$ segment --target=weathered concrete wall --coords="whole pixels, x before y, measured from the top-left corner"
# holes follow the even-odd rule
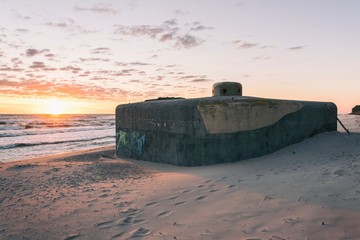
[[[296,101],[279,100],[236,96],[221,96],[208,98],[156,101],[119,105],[116,110],[116,142],[117,154],[121,156],[150,161],[168,163],[183,166],[194,166],[220,163],[233,162],[270,153],[284,147],[301,141],[318,133],[326,131],[336,131],[337,126],[336,119],[324,105],[328,106],[336,113],[337,109],[334,103]]]

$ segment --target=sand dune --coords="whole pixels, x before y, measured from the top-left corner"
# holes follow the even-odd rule
[[[360,116],[341,115],[340,118],[353,134],[349,135],[339,127],[339,132],[324,133],[266,156],[233,163],[190,168],[173,166],[162,164],[114,158],[114,149],[107,149],[0,164],[0,239],[183,239],[329,239],[360,239],[360,154]]]

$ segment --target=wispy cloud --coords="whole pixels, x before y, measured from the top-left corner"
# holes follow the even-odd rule
[[[194,22],[192,27],[189,29],[192,31],[197,31],[210,30],[214,29],[213,27],[209,27],[202,25],[200,22],[196,21],[198,22]]]
[[[305,46],[303,45],[299,46],[295,46],[287,48],[290,50],[301,50],[305,48]]]
[[[240,40],[236,40],[231,43],[235,45],[240,49],[246,49],[253,48],[258,46],[258,43],[253,43],[247,42]]]
[[[30,31],[28,29],[20,28],[13,30],[18,33],[27,33]]]
[[[81,68],[77,67],[75,67],[70,65],[65,67],[60,68],[60,70],[65,71],[71,71],[73,73],[77,73],[82,70]]]
[[[103,14],[116,14],[118,11],[116,9],[115,10],[111,4],[103,3],[98,3],[96,4],[91,5],[93,6],[88,7],[74,6],[75,10],[80,11],[86,11]]]
[[[49,49],[45,49],[39,50],[31,48],[29,48],[28,50],[27,48],[25,55],[28,57],[33,57],[33,56],[47,52],[49,52]]]
[[[101,47],[93,49],[91,53],[94,54],[100,54],[109,53],[110,49],[111,48],[104,47]]]
[[[188,34],[187,34],[183,36],[178,36],[176,39],[176,46],[182,48],[190,48],[200,46],[204,41],[192,35]]]
[[[210,79],[205,75],[186,75],[188,76],[184,76],[177,78],[180,80],[185,80],[187,82],[197,83],[206,82],[213,81]]]
[[[58,69],[56,68],[50,67],[44,64],[46,63],[39,61],[34,61],[29,67],[29,69],[37,70],[46,71],[55,71]]]
[[[270,60],[271,58],[271,57],[263,55],[259,55],[261,56],[257,56],[252,59],[256,60]]]
[[[96,33],[99,31],[95,29],[90,29],[84,28],[84,27],[77,24],[76,24],[74,20],[70,18],[65,18],[67,19],[62,19],[58,21],[47,21],[44,23],[45,25],[50,27],[62,29],[70,32],[73,34],[79,33],[80,34],[87,34]]]
[[[187,14],[187,11],[181,10],[182,9],[177,9],[173,12],[178,15],[183,15]]]
[[[14,10],[15,17],[19,18],[17,19],[27,20],[31,20],[31,17],[23,15],[15,11]]]
[[[49,22],[49,21],[44,24],[51,27],[63,28],[67,28],[74,25],[75,24],[74,20],[70,18],[67,18],[63,20],[58,22]]]
[[[97,58],[93,57],[91,58],[79,58],[80,62],[86,62],[99,61],[104,62],[108,62],[111,60],[108,58],[103,58],[95,57]]]
[[[118,66],[128,67],[131,66],[129,67],[134,66],[149,66],[154,64],[144,62],[140,62],[138,61],[136,62],[116,62],[115,65]]]

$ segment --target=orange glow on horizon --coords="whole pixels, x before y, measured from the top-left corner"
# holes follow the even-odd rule
[[[48,102],[44,104],[44,113],[48,114],[57,115],[66,113],[68,111],[67,108],[66,103],[62,102],[64,101],[56,100],[49,100]]]

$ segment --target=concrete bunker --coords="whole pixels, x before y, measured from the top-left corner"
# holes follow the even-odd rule
[[[242,88],[240,83],[227,82],[214,84],[213,89],[213,97],[191,99],[171,98],[162,98],[143,102],[119,105],[116,109],[116,154],[121,157],[125,157],[149,161],[167,163],[182,166],[195,166],[222,163],[234,162],[267,154],[303,140],[321,132],[337,130],[337,120],[330,111],[337,114],[337,108],[335,104],[328,102],[318,102],[270,99],[254,97],[242,96]]]
[[[240,83],[236,82],[218,82],[220,83],[216,83],[213,85],[212,92],[213,96],[242,96],[242,86]]]

